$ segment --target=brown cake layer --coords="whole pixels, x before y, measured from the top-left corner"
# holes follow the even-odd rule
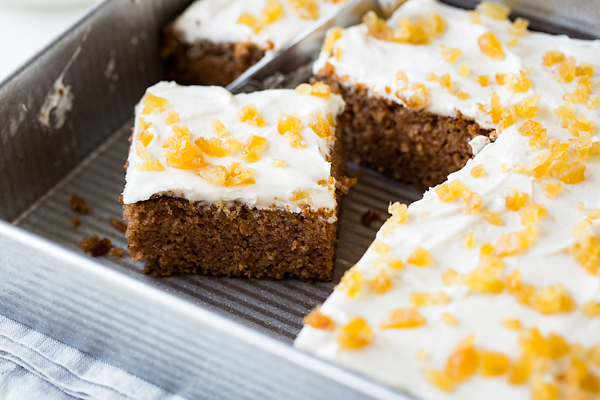
[[[262,58],[267,50],[249,42],[231,43],[216,43],[206,40],[202,40],[191,43],[185,42],[179,33],[170,24],[164,30],[164,42],[162,50],[162,56],[166,61],[166,78],[185,85],[212,85],[225,86],[233,81],[243,72]]]
[[[381,97],[370,95],[367,87],[363,85],[348,86],[327,67],[320,71],[319,76],[323,81],[331,86],[332,91],[342,95],[347,105],[339,118],[338,130],[342,130],[350,153],[350,159],[361,165],[375,170],[389,177],[411,184],[420,189],[427,189],[445,181],[449,174],[462,168],[473,155],[472,150],[468,142],[478,135],[489,136],[494,132],[482,128],[473,121],[466,119],[458,112],[454,118],[411,109],[393,101]]]
[[[246,276],[258,278],[279,279],[289,275],[308,280],[331,280],[332,276],[336,240],[337,222],[329,224],[328,219],[333,216],[321,211],[316,212],[292,213],[282,209],[266,210],[257,210],[238,203],[230,205],[213,205],[194,204],[183,199],[161,196],[150,200],[125,205],[124,216],[128,223],[127,236],[129,240],[128,250],[134,260],[145,259],[146,263],[145,273],[161,276],[185,274],[207,274],[227,276]]]

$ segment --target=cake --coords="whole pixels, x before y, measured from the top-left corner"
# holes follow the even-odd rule
[[[343,96],[347,104],[337,129],[345,134],[353,160],[420,187],[444,181],[409,206],[397,203],[390,205],[391,214],[362,258],[348,271],[329,298],[303,320],[305,324],[294,346],[421,399],[600,399],[600,195],[600,143],[597,136],[600,119],[600,43],[528,31],[526,19],[508,20],[509,8],[484,1],[473,11],[457,9],[432,0],[408,0],[387,22],[367,13],[361,26],[331,30],[313,71]]]
[[[344,188],[345,155],[341,138],[336,136],[335,119],[344,102],[323,84],[302,84],[295,90],[275,90],[233,95],[222,87],[180,86],[173,82],[161,82],[149,88],[136,109],[135,125],[127,164],[126,185],[122,196],[129,243],[128,250],[133,259],[146,261],[145,272],[160,276],[191,273],[276,279],[293,276],[308,280],[330,280],[332,276],[340,195]]]
[[[266,54],[279,51],[297,35],[321,19],[339,10],[347,0],[197,0],[165,29],[165,39],[162,53],[167,63],[167,77],[182,84],[211,85],[227,85]]]

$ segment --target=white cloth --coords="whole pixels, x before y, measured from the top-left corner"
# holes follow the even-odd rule
[[[31,329],[10,319],[0,315],[0,399],[47,399],[58,400],[78,398],[83,399],[116,399],[120,400],[139,399],[181,400],[182,398],[113,366]]]

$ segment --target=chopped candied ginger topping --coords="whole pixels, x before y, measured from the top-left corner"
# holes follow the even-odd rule
[[[498,74],[496,77],[497,82],[501,85],[505,85],[514,92],[524,92],[528,90],[532,85],[532,81],[526,76],[525,72],[521,70],[518,75],[514,73],[502,74]]]
[[[575,111],[571,102],[567,102],[552,112],[561,119],[561,126],[569,131],[573,136],[591,138],[596,126],[594,121],[588,121],[584,115],[576,115]]]
[[[421,314],[417,308],[411,307],[404,308],[393,309],[380,323],[380,329],[384,330],[389,329],[405,329],[416,328],[424,325],[428,322]]]
[[[412,292],[410,295],[410,299],[412,303],[415,307],[419,307],[431,305],[442,305],[449,304],[451,300],[449,296],[445,292],[441,291],[436,293],[416,292]]]
[[[443,324],[450,326],[454,326],[458,325],[458,321],[455,316],[449,313],[445,313],[441,316]]]
[[[363,22],[367,27],[371,36],[381,40],[414,45],[426,44],[445,30],[445,23],[442,17],[436,14],[416,21],[412,21],[407,18],[400,19],[397,30],[390,27],[385,20],[379,18],[373,11],[369,11],[363,18]]]
[[[540,184],[544,192],[545,196],[549,199],[553,199],[557,197],[559,193],[563,186],[563,182],[554,182],[546,180],[547,181],[542,181]]]
[[[563,53],[558,50],[553,50],[546,52],[543,56],[543,65],[546,66],[551,66],[559,62],[560,62],[564,61],[566,57],[565,57],[564,53]]]
[[[510,330],[518,331],[521,330],[522,326],[520,320],[512,318],[505,318],[501,321],[503,325],[503,326]]]
[[[240,157],[241,159],[246,161],[249,163],[253,163],[258,161],[261,159],[268,148],[269,144],[265,138],[254,135],[252,135],[248,140],[244,146],[243,151]]]
[[[311,85],[311,84],[307,83],[303,83],[296,87],[296,92],[303,94],[308,94],[326,99],[329,99],[331,92],[330,86],[322,82],[318,81]]]
[[[231,138],[223,140],[215,137],[206,139],[201,137],[194,142],[200,149],[203,153],[209,156],[216,157],[226,157],[231,156],[236,153],[242,149],[242,145],[237,138]]]
[[[180,117],[178,113],[172,110],[167,113],[166,122],[169,125],[171,125],[179,122],[180,121]]]
[[[388,253],[391,249],[391,247],[387,244],[379,240],[375,240],[370,247],[371,247],[373,251],[378,252],[376,253],[384,254]]]
[[[493,294],[501,293],[504,289],[504,284],[500,278],[500,275],[504,269],[504,265],[500,259],[494,256],[488,256],[483,261],[482,265],[469,273],[461,276],[457,276],[457,283],[459,282],[465,285],[475,292]]]
[[[457,386],[471,378],[476,372],[479,366],[480,358],[476,349],[473,344],[474,336],[470,335],[461,341],[455,350],[451,353],[446,362],[445,368],[441,371],[433,369],[429,369],[424,371],[426,379],[433,385],[446,392],[452,392]]]
[[[483,1],[477,5],[476,10],[483,14],[484,16],[498,20],[506,20],[511,11],[509,7],[502,4],[489,1]]]
[[[340,27],[333,27],[328,30],[322,47],[321,51],[331,56],[333,53],[334,46],[336,41],[341,38],[344,32],[344,28]]]
[[[219,119],[211,119],[210,121],[212,129],[216,135],[222,138],[228,137],[229,133],[226,128]]]
[[[136,162],[135,167],[142,171],[162,171],[165,169],[160,161],[152,158],[146,148],[138,146],[136,149],[136,153],[142,160],[141,164]]]
[[[516,232],[502,235],[499,239],[495,247],[495,254],[500,257],[510,256],[523,251],[531,247],[536,242],[538,235],[538,228],[533,225],[529,225],[523,230]]]
[[[472,24],[474,24],[478,25],[482,23],[480,15],[478,11],[474,10],[469,10],[471,11],[468,11],[470,18]]]
[[[478,165],[474,167],[473,167],[471,171],[470,172],[471,176],[475,178],[480,178],[486,176],[486,172],[483,166],[482,165]]]
[[[348,350],[354,350],[362,348],[370,344],[372,340],[373,334],[372,330],[368,323],[362,318],[358,317],[351,320],[349,324],[338,329],[337,332],[336,339],[341,349]]]
[[[151,126],[153,124],[145,122],[144,118],[140,118],[138,122],[138,136],[137,138],[141,143],[144,147],[147,147],[149,143],[150,143],[154,136],[154,135],[148,132],[148,130]]]
[[[373,292],[377,294],[383,294],[387,292],[392,289],[394,285],[393,281],[385,269],[381,268],[379,271],[369,282],[370,287]]]
[[[503,226],[504,224],[503,220],[502,219],[498,214],[491,211],[484,211],[483,216],[484,220],[493,225],[498,226]]]
[[[512,24],[509,29],[510,38],[507,42],[507,45],[512,47],[517,45],[518,38],[525,35],[526,32],[529,25],[529,20],[518,17]]]
[[[438,82],[441,86],[443,90],[447,91],[451,91],[453,86],[453,84],[451,78],[449,74],[446,74],[440,77],[439,78],[436,74],[430,73],[429,73],[426,78],[429,81],[434,81]]]
[[[505,198],[505,203],[508,210],[514,211],[518,211],[529,203],[529,194],[520,192],[514,188],[508,188],[506,197]]]
[[[566,355],[569,351],[569,346],[562,336],[551,333],[545,337],[539,332],[538,328],[533,328],[522,332],[519,340],[519,344],[526,356],[535,357],[540,357],[554,359],[558,359]]]
[[[465,201],[465,206],[464,204],[463,211],[468,215],[475,215],[481,212],[481,208],[482,200],[481,196],[477,193],[472,192],[469,196]]]
[[[443,281],[446,286],[448,286],[456,284],[459,282],[459,274],[455,271],[451,269],[446,269],[448,270],[443,271],[441,275]]]
[[[444,45],[440,45],[439,50],[441,54],[445,61],[452,63],[456,62],[461,57],[463,53],[462,52],[459,48],[454,48],[448,47]]]
[[[470,94],[467,93],[463,91],[460,90],[455,93],[455,95],[456,97],[462,100],[465,100],[471,97]]]
[[[406,97],[397,92],[396,95],[399,99],[403,101],[406,107],[413,109],[418,110],[422,109],[428,103],[429,99],[429,94],[427,88],[423,84],[415,82],[407,86],[406,90],[407,89],[413,93],[409,96],[411,97]]]
[[[409,257],[407,262],[416,266],[423,267],[429,266],[432,261],[432,257],[430,253],[426,250],[420,247],[416,247]]]
[[[477,243],[475,238],[472,232],[468,232],[463,238],[463,241],[465,245],[468,249],[473,249],[476,247]]]
[[[278,0],[267,0],[266,4],[262,11],[262,22],[265,24],[270,24],[280,19],[285,13],[283,7]]]
[[[195,169],[202,165],[204,161],[200,148],[195,144],[191,142],[191,133],[187,127],[183,125],[181,126],[173,126],[174,135],[169,136],[164,142],[162,146],[164,149],[163,154],[169,166],[180,169]]]
[[[479,358],[479,373],[484,377],[495,377],[506,373],[510,365],[510,361],[508,357],[504,354],[500,352],[487,351],[483,350],[478,352]]]
[[[356,297],[359,292],[360,291],[365,280],[363,274],[356,269],[352,268],[345,272],[339,284],[336,289],[346,293],[348,297],[352,298]]]
[[[487,87],[489,83],[489,76],[487,75],[478,75],[476,78],[477,82],[483,87]]]
[[[144,115],[148,115],[155,111],[163,111],[168,106],[169,102],[168,100],[160,97],[155,96],[148,92],[144,97],[143,102],[142,101],[144,107],[141,114]]]
[[[330,125],[328,121],[323,115],[321,111],[316,111],[311,115],[311,119],[308,123],[309,127],[321,138],[330,138],[334,135]]]
[[[525,118],[531,118],[535,116],[539,110],[539,108],[535,106],[541,97],[541,95],[531,95],[527,96],[513,106],[514,112],[518,117]]]
[[[575,259],[586,271],[589,275],[597,275],[600,271],[600,243],[593,233],[590,228],[593,223],[587,219],[578,223],[573,229],[573,234],[575,238],[575,243],[571,246],[570,251]]]
[[[600,108],[600,95],[590,95],[587,101],[587,104],[586,108],[590,110]]]
[[[493,123],[497,124],[501,121],[503,113],[504,113],[504,108],[501,103],[499,95],[495,92],[493,90],[490,94],[491,102],[491,114],[493,122]]]
[[[529,137],[529,146],[533,148],[539,147],[545,144],[548,138],[546,131],[538,121],[528,120],[520,126],[518,130],[521,135]]]
[[[596,301],[588,301],[583,305],[582,310],[582,311],[587,317],[592,318],[599,317],[600,315],[600,302]]]
[[[505,284],[508,292],[515,297],[519,303],[530,307],[543,314],[547,315],[551,315],[563,312],[572,312],[576,307],[575,302],[562,285],[558,284],[552,285],[545,288],[537,288],[532,285],[524,284],[521,277],[521,273],[518,269],[505,278]]]
[[[259,113],[257,109],[254,105],[246,105],[240,110],[239,115],[240,121],[252,126],[263,127],[267,125],[267,124],[264,120]]]
[[[297,190],[292,192],[292,195],[289,200],[292,202],[307,201],[305,202],[311,203],[312,201],[311,196],[313,191],[310,189],[306,189],[308,190]]]
[[[457,72],[459,76],[467,77],[470,73],[470,68],[468,64],[463,64],[458,70]]]
[[[259,19],[255,16],[249,13],[245,12],[238,17],[237,24],[241,24],[246,25],[251,28],[254,33],[258,33],[263,29],[263,25]]]
[[[205,163],[200,166],[196,171],[197,175],[210,182],[220,186],[226,186],[227,183],[228,171],[226,167],[209,163]]]
[[[593,65],[586,63],[582,63],[578,66],[574,57],[570,56],[560,63],[557,68],[554,72],[554,76],[555,80],[561,83],[572,82],[576,77],[585,76],[591,77],[594,73],[594,69]]]
[[[563,100],[572,102],[573,103],[586,103],[588,95],[592,94],[591,79],[589,76],[583,76],[578,78],[577,79],[577,84],[574,90],[570,93],[568,93],[563,96]]]
[[[546,208],[543,204],[535,203],[531,203],[526,206],[520,211],[521,223],[525,226],[536,224],[540,219],[549,214]]]
[[[408,206],[399,202],[395,202],[388,207],[388,211],[392,216],[387,220],[385,224],[387,229],[389,227],[393,227],[400,224],[404,224],[406,222],[408,215]]]
[[[505,54],[500,43],[494,33],[488,32],[481,35],[478,39],[478,43],[481,50],[489,57],[493,59],[502,60],[505,58]]]
[[[223,166],[209,163],[205,163],[196,169],[196,174],[210,182],[221,186],[230,187],[251,185],[255,183],[254,177],[256,173],[253,169],[244,166],[239,162],[234,162],[227,168]]]
[[[457,179],[450,182],[442,184],[436,187],[435,191],[441,201],[446,202],[451,202],[460,197],[464,200],[468,199],[472,192],[463,182]]]
[[[335,330],[335,322],[329,317],[322,314],[319,308],[316,308],[303,318],[303,324],[311,327],[315,329],[331,331]]]
[[[298,13],[301,18],[307,20],[315,20],[319,18],[319,6],[315,0],[289,0],[291,5]]]
[[[281,135],[285,135],[289,142],[292,147],[302,148],[306,147],[306,144],[300,133],[300,132],[304,127],[301,120],[294,115],[280,114],[278,121],[278,131]]]

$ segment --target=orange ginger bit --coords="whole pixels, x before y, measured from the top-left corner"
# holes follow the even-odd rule
[[[532,362],[531,357],[523,356],[510,364],[507,375],[507,382],[512,385],[522,385],[526,383],[529,379],[531,372],[532,366]]]
[[[536,203],[531,203],[526,206],[520,211],[521,223],[525,226],[538,223],[539,219],[548,214],[546,207],[542,204]]]
[[[393,29],[389,26],[385,20],[378,17],[374,11],[368,11],[363,17],[362,22],[367,26],[368,30],[368,34],[373,37],[380,40],[389,41],[393,40],[394,33]]]
[[[388,274],[385,269],[381,268],[379,271],[369,282],[370,287],[373,292],[377,294],[383,294],[387,292],[392,289],[394,285],[392,280]]]
[[[470,94],[467,93],[463,91],[460,90],[455,93],[455,95],[456,97],[462,100],[465,100],[471,97]]]
[[[558,359],[569,353],[569,346],[562,336],[552,333],[550,333],[546,338],[539,332],[538,328],[535,327],[525,331],[522,331],[519,340],[519,344],[525,355],[542,357],[554,359]]]
[[[557,160],[552,166],[551,172],[553,176],[557,178],[566,184],[576,184],[584,181],[585,177],[586,165],[576,162],[569,164],[563,161]]]
[[[426,306],[431,305],[444,305],[450,303],[450,299],[446,293],[442,291],[436,293],[416,292],[411,292],[410,297],[412,304],[416,307]]]
[[[395,42],[415,45],[426,44],[430,42],[430,40],[437,36],[445,30],[446,26],[445,22],[441,16],[437,14],[432,15],[432,16],[412,22],[407,18],[403,18],[399,21],[398,28],[393,33],[393,39]]]
[[[498,226],[502,226],[505,224],[504,223],[500,216],[496,213],[489,211],[484,211],[483,216],[486,221],[493,225]]]
[[[321,81],[318,81],[313,84],[305,83],[300,84],[295,90],[299,93],[304,94],[308,94],[326,99],[330,98],[331,91],[329,86]]]
[[[545,315],[551,315],[563,312],[572,312],[576,307],[575,302],[562,285],[558,284],[552,285],[545,288],[537,288],[531,285],[524,284],[522,283],[520,270],[516,270],[506,278],[506,287],[509,293],[515,296],[516,300],[522,304],[528,306]]]
[[[419,110],[423,108],[427,104],[429,100],[429,94],[427,88],[423,84],[417,83],[413,83],[408,86],[408,90],[413,91],[410,98],[406,98],[397,94],[396,95],[404,102],[407,107],[412,109]]]
[[[560,390],[557,384],[544,381],[541,377],[534,380],[531,386],[532,399],[537,400],[556,400],[559,398]]]
[[[168,106],[169,102],[168,100],[160,97],[155,96],[150,93],[146,93],[142,102],[144,107],[141,114],[143,115],[147,115],[151,114],[154,110],[162,111]]]
[[[400,260],[396,259],[388,259],[387,261],[386,259],[386,263],[391,269],[396,270],[401,270],[405,268],[405,267],[404,263]]]
[[[252,126],[263,127],[267,125],[267,124],[264,120],[259,113],[257,109],[254,105],[246,105],[240,110],[239,115],[240,121]]]
[[[225,184],[226,187],[242,186],[246,186],[251,185],[255,183],[254,177],[257,172],[252,169],[244,166],[239,162],[233,162],[227,170],[227,180]]]
[[[321,51],[331,56],[333,53],[333,49],[336,41],[341,38],[344,32],[344,28],[340,27],[332,27],[327,31],[326,35]]]
[[[517,331],[521,329],[522,327],[520,320],[511,318],[505,318],[500,322],[508,329]]]
[[[594,73],[594,65],[589,63],[585,63],[583,62],[578,66],[576,66],[575,71],[575,76],[578,77],[583,76],[592,77]]]
[[[145,147],[137,146],[136,151],[137,155],[142,159],[142,163],[136,163],[135,167],[142,171],[163,171],[165,168],[159,160],[152,159],[148,151]]]
[[[266,4],[262,11],[261,20],[262,24],[270,24],[280,19],[285,13],[285,12],[281,4],[276,0],[267,0]]]
[[[516,115],[522,118],[531,118],[535,116],[539,110],[539,108],[535,106],[537,102],[541,97],[541,95],[531,95],[522,99],[521,101],[514,105]]]
[[[565,61],[565,57],[564,53],[563,53],[558,50],[552,50],[547,52],[543,55],[543,65],[546,66],[551,66],[559,62]]]
[[[358,317],[351,320],[349,324],[337,330],[336,340],[341,349],[348,350],[354,350],[359,349],[368,345],[371,343],[373,335],[372,329],[369,325],[363,318]]]
[[[451,269],[447,269],[442,272],[441,276],[443,281],[446,286],[454,285],[454,284],[458,283],[459,279],[459,275],[456,271]]]
[[[474,167],[473,167],[471,171],[470,172],[471,176],[475,178],[480,178],[486,176],[486,172],[484,167],[482,165],[478,165]]]
[[[507,192],[507,196],[505,198],[505,203],[507,208],[512,211],[518,211],[529,203],[529,194],[520,192],[514,188],[508,188]]]
[[[586,103],[588,95],[592,94],[591,82],[591,78],[588,76],[577,77],[577,85],[573,92],[565,94],[563,97],[564,101],[569,101],[573,103]]]
[[[180,126],[173,126],[174,135],[168,137],[164,142],[162,146],[164,149],[163,154],[169,166],[180,169],[194,169],[200,166],[204,161],[201,151],[196,145],[190,142],[191,137],[191,133],[185,125]]]
[[[205,163],[195,170],[197,175],[210,182],[220,186],[225,186],[227,181],[227,168],[223,166],[219,165],[215,165],[210,163]]]
[[[292,195],[289,200],[292,202],[296,202],[304,200],[311,202],[311,196],[312,192],[311,188],[306,190],[297,190],[292,192]]]
[[[499,259],[492,258],[497,265],[480,267],[475,269],[469,273],[460,277],[460,282],[476,292],[482,293],[497,294],[501,293],[504,289],[504,283],[498,278],[504,266]]]
[[[576,69],[576,62],[573,56],[569,56],[566,60],[562,61],[554,72],[554,76],[555,80],[561,83],[568,82],[572,82],[575,77]]]
[[[352,268],[345,272],[339,284],[336,289],[346,293],[348,297],[352,298],[356,297],[359,292],[360,291],[365,280],[363,274],[356,269]]]
[[[458,325],[458,321],[455,316],[449,313],[443,313],[441,317],[444,324],[448,326],[454,326]]]
[[[466,64],[462,64],[460,68],[459,68],[457,72],[459,76],[463,76],[464,77],[468,76],[470,72],[470,68],[468,64],[464,63]]]
[[[409,257],[407,261],[409,263],[419,267],[425,267],[430,265],[432,260],[431,254],[426,250],[420,247],[416,247]]]
[[[590,300],[583,305],[582,310],[582,311],[587,317],[592,318],[600,316],[600,302]]]
[[[526,19],[518,17],[512,24],[509,28],[509,33],[511,37],[507,42],[507,46],[515,46],[519,37],[523,36],[527,31],[529,25],[529,21]]]
[[[234,138],[223,140],[216,138],[210,138],[206,139],[201,137],[194,142],[203,153],[209,156],[218,157],[227,157],[232,155],[241,150],[242,146],[238,139]]]
[[[240,159],[247,161],[249,163],[253,163],[260,160],[263,156],[269,146],[267,139],[254,135],[252,135],[248,140],[244,146]]]
[[[335,58],[339,63],[342,59],[343,55],[343,51],[339,47],[335,47],[334,54],[335,52]]]
[[[538,121],[528,120],[524,122],[518,130],[520,134],[529,137],[529,147],[535,148],[543,145],[548,140],[547,131]]]
[[[453,352],[446,361],[445,370],[446,375],[457,384],[467,381],[476,371],[479,365],[479,357],[477,351],[473,345],[474,335],[470,335],[461,341]]]
[[[600,344],[598,344],[588,349],[587,354],[587,356],[591,363],[597,367],[600,367]]]
[[[600,108],[600,95],[590,95],[588,99],[586,108],[590,110]]]
[[[600,391],[600,381],[587,366],[584,360],[576,356],[571,356],[566,367],[565,376],[566,389],[567,393],[578,393],[585,392],[598,394]]]
[[[491,102],[491,114],[493,122],[494,123],[496,124],[500,122],[504,113],[504,108],[501,103],[499,95],[495,92],[493,90],[490,94]]]
[[[391,204],[388,208],[388,212],[392,215],[389,220],[391,220],[393,224],[403,224],[406,222],[408,215],[408,206],[405,204],[397,202]]]
[[[167,125],[171,125],[180,121],[180,117],[178,113],[172,110],[167,113],[166,123]]]
[[[241,24],[246,25],[251,28],[254,33],[258,33],[263,29],[263,25],[259,19],[250,13],[245,12],[240,15],[240,16],[237,21],[237,24]]]
[[[442,184],[436,187],[435,191],[441,201],[445,202],[449,202],[454,201],[457,197],[461,196],[464,200],[468,199],[471,194],[471,190],[461,181],[457,179],[450,182]]]
[[[468,12],[470,16],[471,23],[474,24],[480,24],[482,23],[480,15],[478,11],[476,10],[469,10]]]
[[[497,242],[495,252],[497,256],[501,257],[513,255],[527,249],[533,245],[537,239],[538,235],[538,228],[533,225],[529,225],[524,229],[517,232],[502,235]]]
[[[478,43],[481,50],[489,57],[493,59],[502,60],[505,58],[505,54],[500,43],[494,33],[488,32],[481,35],[478,39]]]
[[[319,6],[315,0],[289,0],[291,5],[298,13],[301,19],[310,20],[315,20],[319,18]]]
[[[222,138],[228,137],[230,135],[229,134],[226,128],[221,122],[220,120],[216,119],[212,119],[210,120],[211,126],[216,135]]]
[[[408,307],[404,308],[393,309],[380,323],[380,329],[384,330],[387,329],[405,329],[416,328],[424,325],[428,322],[421,314],[417,308],[413,307]]]
[[[586,219],[576,224],[572,231],[573,234],[576,240],[575,244],[571,246],[570,251],[575,259],[586,271],[589,275],[597,275],[600,270],[600,244],[597,238],[593,234],[589,227],[593,224],[590,220]]]
[[[463,53],[462,52],[459,48],[454,48],[448,47],[444,45],[440,45],[439,50],[441,54],[445,61],[452,63],[456,62],[461,57]]]
[[[504,129],[505,129],[512,125],[516,122],[516,118],[515,107],[511,106],[507,111],[503,113],[496,129],[497,133],[502,133]]]
[[[562,182],[555,183],[551,181],[546,180],[541,182],[541,186],[544,192],[545,196],[549,199],[553,199],[557,197],[559,193],[563,186]]]
[[[381,254],[385,254],[389,252],[392,248],[387,244],[379,240],[375,240],[370,246],[372,250],[376,252]]]
[[[308,123],[309,127],[321,138],[329,138],[333,136],[333,132],[329,123],[326,118],[324,118],[321,111],[316,111],[311,115],[311,119]]]
[[[561,106],[553,110],[554,114],[561,119],[561,126],[565,129],[569,127],[570,123],[577,118],[575,111],[571,102],[566,102]]]
[[[485,0],[478,4],[476,8],[477,11],[481,12],[484,16],[499,20],[506,20],[511,11],[510,8],[505,5]]]
[[[335,330],[335,322],[329,317],[321,313],[321,312],[318,306],[317,308],[313,309],[310,313],[303,318],[303,324],[310,326],[315,329],[331,331]]]
[[[149,133],[149,132],[145,130],[140,132],[138,138],[144,147],[147,147],[148,145],[152,140],[154,136],[154,135]]]
[[[589,138],[583,137],[570,139],[569,141],[573,146],[573,151],[576,155],[579,161],[586,161],[589,156],[599,154],[600,152],[600,142],[592,142]]]
[[[505,78],[504,77],[504,82],[508,88],[514,92],[523,92],[528,90],[532,86],[532,81],[526,76],[525,72],[521,70],[518,74],[511,73],[507,74]]]
[[[474,215],[478,214],[481,210],[481,206],[482,200],[481,196],[478,194],[473,192],[470,195],[465,201],[465,206],[464,204],[463,211],[468,215]]]
[[[463,241],[467,248],[469,249],[473,249],[476,247],[477,243],[472,232],[468,232],[463,238]]]
[[[479,358],[479,373],[484,377],[493,377],[498,376],[504,374],[508,370],[510,363],[509,358],[504,354],[500,352],[496,352],[483,350],[478,352]]]
[[[483,87],[487,87],[489,83],[489,76],[487,75],[478,75],[476,78],[477,82]]]
[[[505,85],[505,80],[507,76],[507,74],[499,73],[495,75],[495,79],[497,84],[500,85]]]

